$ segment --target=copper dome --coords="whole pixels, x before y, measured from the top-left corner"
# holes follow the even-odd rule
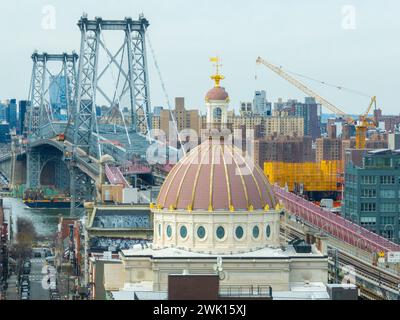
[[[240,149],[231,145],[224,145],[219,141],[207,140],[195,148],[178,162],[168,175],[161,188],[157,204],[158,208],[190,210],[257,210],[274,209],[277,203],[272,189],[266,177],[257,165],[245,160]]]
[[[208,100],[226,101],[228,98],[228,94],[223,87],[214,87],[207,92],[205,99]]]

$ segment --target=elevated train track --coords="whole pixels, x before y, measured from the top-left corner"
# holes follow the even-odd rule
[[[334,273],[335,265],[335,257],[333,253],[337,249],[338,266],[339,270],[345,271],[351,270],[349,266],[353,267],[356,284],[358,286],[360,297],[372,300],[387,300],[385,299],[395,300],[400,298],[400,294],[398,286],[400,283],[400,276],[393,273],[391,270],[383,269],[377,266],[372,266],[372,260],[368,261],[361,258],[355,257],[353,253],[346,252],[344,248],[339,248],[328,241],[328,249],[329,255],[332,259],[329,260],[330,267]],[[289,241],[295,238],[305,239],[305,234],[300,223],[284,221],[282,221],[281,236]],[[307,225],[308,229],[313,226]]]

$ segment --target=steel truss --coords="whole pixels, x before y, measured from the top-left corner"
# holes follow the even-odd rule
[[[65,85],[66,99],[68,114],[71,114],[71,108],[75,103],[76,93],[76,63],[79,56],[75,53],[69,54],[65,53],[61,54],[57,54],[39,53],[35,51],[32,55],[33,65],[30,89],[30,98],[31,102],[29,115],[28,136],[31,140],[40,137],[42,127],[52,122],[52,113],[49,96],[52,77],[61,76],[65,76]],[[61,65],[60,72],[57,74],[52,74],[48,67],[48,62],[55,62]]]
[[[48,125],[51,126],[53,135],[58,134],[51,123],[53,119],[49,96],[50,86],[52,84],[51,77],[58,76],[65,76],[65,88],[68,117],[72,114],[74,109],[76,98],[76,63],[79,56],[75,53],[69,54],[65,53],[61,54],[57,54],[39,53],[35,51],[31,56],[33,63],[30,91],[30,99],[31,103],[29,108],[28,119],[28,132],[29,144],[33,141],[42,137],[45,131],[44,127]],[[28,144],[29,151],[27,154],[27,184],[28,188],[35,188],[40,186],[40,154],[36,151],[31,149]],[[48,62],[55,62],[61,65],[61,69],[59,73],[54,76],[48,68]]]
[[[78,210],[82,207],[85,201],[89,201],[93,199],[95,191],[95,186],[94,181],[77,167],[71,163],[70,170],[70,181],[71,199],[71,203],[70,212],[74,214]]]
[[[91,21],[86,16],[82,16],[78,23],[81,33],[81,45],[78,75],[77,110],[75,121],[74,145],[94,155],[100,156],[101,152],[97,144],[95,149],[91,144],[92,131],[97,133],[96,108],[96,95],[100,95],[109,103],[111,108],[120,101],[123,96],[129,92],[131,115],[131,130],[147,135],[151,127],[150,120],[150,102],[145,39],[145,32],[150,23],[141,15],[137,21],[127,17],[123,20],[104,20],[98,17]],[[117,87],[119,83],[123,83],[121,92],[117,94],[116,89],[112,94],[108,94],[99,86],[98,82],[111,67],[116,67],[118,72],[115,86]],[[103,35],[104,31],[124,32],[125,36],[123,43],[116,53],[112,54],[106,44]],[[99,49],[104,51],[110,61],[100,72],[99,67]],[[127,55],[127,64],[123,64],[125,51]]]
[[[99,136],[96,113],[97,94],[101,96],[109,103],[111,109],[118,104],[122,97],[129,92],[129,97],[131,112],[131,127],[132,131],[148,135],[151,128],[150,119],[150,103],[145,41],[145,35],[146,29],[149,25],[148,21],[141,15],[137,21],[127,17],[123,20],[107,20],[97,17],[93,20],[89,20],[84,14],[78,23],[81,33],[80,59],[78,69],[76,111],[74,115],[73,152],[70,164],[71,174],[70,186],[71,192],[71,214],[86,200],[90,200],[94,192],[94,185],[90,178],[78,169],[75,164],[78,156],[77,149],[85,151],[86,155],[100,159],[102,152]],[[115,54],[111,53],[105,42],[103,35],[104,31],[124,32],[124,41]],[[113,94],[108,94],[99,86],[99,81],[112,67],[116,67],[118,74]],[[104,51],[110,62],[99,70],[99,49]],[[117,93],[118,83],[123,83],[121,92]],[[127,56],[125,65],[124,60],[125,51]]]
[[[65,167],[60,163],[64,160],[62,154],[58,150],[53,152],[49,152],[49,150],[42,150],[39,148],[30,148],[27,153],[27,168],[29,168],[28,172],[27,181],[27,188],[40,188],[40,177],[43,169],[48,162],[55,160],[55,181],[57,186],[61,187],[65,186],[66,182],[68,178],[68,173]]]

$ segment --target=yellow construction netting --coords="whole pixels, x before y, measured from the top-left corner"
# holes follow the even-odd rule
[[[301,163],[271,162],[264,162],[264,173],[272,184],[276,183],[283,188],[287,185],[290,191],[294,190],[295,183],[303,185],[304,191],[338,191],[338,183],[340,180],[340,175],[343,171],[343,162],[340,160],[324,160],[318,163],[309,162]]]

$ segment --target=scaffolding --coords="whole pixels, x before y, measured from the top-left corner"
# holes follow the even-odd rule
[[[282,187],[287,187],[288,191],[292,192],[299,189],[305,192],[318,191],[340,191],[339,181],[340,173],[343,169],[343,160],[323,160],[317,163],[311,162],[298,163],[276,162],[264,162],[264,173],[268,178],[270,183],[274,184],[276,183]]]

